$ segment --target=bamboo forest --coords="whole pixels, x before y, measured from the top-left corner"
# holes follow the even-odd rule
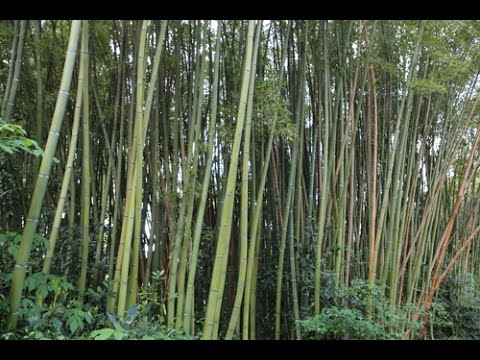
[[[222,340],[395,339],[403,340],[480,339],[480,111],[480,22],[472,20],[0,20],[0,339]]]

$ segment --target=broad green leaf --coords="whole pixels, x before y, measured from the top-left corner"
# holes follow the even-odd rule
[[[69,324],[69,328],[72,335],[73,334],[78,330],[79,326],[78,322],[76,317],[73,317]]]
[[[123,331],[120,331],[118,330],[113,333],[115,334],[113,334],[116,340],[122,340],[124,336],[124,335]]]
[[[38,148],[36,150],[35,148],[32,152],[32,153],[35,157],[42,156],[43,156],[44,153],[43,150],[42,150]]]
[[[95,338],[93,339],[96,340],[105,340],[110,338],[115,332],[115,330],[110,328],[106,328],[104,329],[96,330],[91,333],[91,337]]]
[[[90,312],[86,312],[84,317],[86,322],[89,324],[92,324],[93,320],[93,318]]]
[[[37,291],[37,293],[36,291],[37,296],[41,296],[43,299],[47,297],[48,293],[48,287],[44,285],[42,285]]]
[[[24,139],[21,139],[23,143],[25,146],[29,147],[35,144],[35,141],[27,138],[22,138]]]
[[[15,259],[18,253],[19,247],[19,246],[15,244],[13,244],[9,246],[7,250],[9,254],[11,254]]]
[[[118,322],[116,322],[115,321],[114,326],[117,331],[119,331],[123,333],[123,329],[124,330]]]
[[[8,146],[3,144],[0,138],[0,149],[1,149],[6,152],[10,154],[13,154],[14,152],[12,148]]]

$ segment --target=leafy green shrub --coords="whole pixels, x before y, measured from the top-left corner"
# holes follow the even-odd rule
[[[42,261],[42,257],[48,247],[48,240],[41,236],[35,234],[34,241],[34,250],[30,259],[30,265],[24,283],[24,297],[21,302],[19,312],[19,326],[16,332],[5,332],[6,324],[6,319],[9,312],[6,296],[0,295],[0,331],[2,339],[65,339],[74,337],[81,338],[97,326],[103,326],[106,316],[101,316],[99,307],[88,302],[82,303],[78,300],[78,292],[75,286],[62,277],[50,274],[46,275],[41,272],[32,273],[32,269],[39,268]],[[13,232],[0,233],[0,249],[1,259],[6,264],[5,269],[13,268],[19,245],[21,235]],[[89,288],[86,292],[86,299],[90,299],[95,303],[103,303],[106,295],[102,285],[95,291]],[[11,273],[0,273],[0,287],[3,293],[7,293],[11,280]]]
[[[177,330],[168,329],[164,323],[164,318],[158,315],[150,319],[146,308],[141,305],[133,305],[128,311],[125,320],[121,321],[111,314],[108,315],[110,326],[105,328],[95,330],[90,333],[90,338],[96,340],[134,340],[160,340],[181,339],[186,340],[193,339],[196,337],[188,336]]]
[[[22,234],[16,232],[8,231],[6,232],[0,233],[0,260],[3,266],[2,267],[3,271],[11,271],[11,270],[15,264],[15,259],[19,249]],[[48,249],[49,245],[49,240],[39,234],[35,234],[33,240],[33,244],[30,259],[30,268],[40,269],[43,262],[43,256]],[[0,272],[0,281],[3,275]],[[1,290],[1,283],[0,288]]]
[[[306,337],[312,339],[403,339],[407,331],[418,333],[422,326],[421,320],[413,321],[410,315],[413,309],[406,307],[397,310],[389,304],[380,287],[371,285],[363,280],[355,280],[350,287],[341,287],[336,290],[330,289],[330,306],[323,309],[320,315],[299,321],[306,333]],[[368,314],[368,304],[370,298],[372,311]]]
[[[436,302],[433,306],[433,311],[430,320],[430,338],[443,339],[467,339],[476,340],[480,339],[480,284],[472,274],[453,274],[446,279],[444,286],[440,290]]]
[[[345,340],[354,339],[399,339],[398,334],[391,334],[384,331],[383,327],[368,320],[361,311],[354,309],[332,307],[324,310],[321,315],[306,319],[300,322],[302,326],[310,335],[309,337],[313,339],[341,339]]]
[[[62,277],[51,275],[46,276],[42,273],[35,273],[25,278],[25,296],[22,300],[19,312],[20,330],[16,333],[7,333],[2,337],[7,338],[42,339],[62,339],[78,335],[84,330],[90,330],[89,325],[93,325],[94,316],[98,314],[98,308],[83,304],[76,300],[77,293],[75,287]],[[8,307],[5,300],[4,305],[0,307],[3,311],[2,318],[5,319],[7,313]]]
[[[194,337],[188,336],[177,330],[168,329],[160,312],[160,296],[155,286],[150,286],[141,290],[139,304],[131,307],[128,311],[125,319],[121,321],[111,314],[105,314],[98,304],[105,304],[110,285],[107,281],[95,290],[88,289],[83,303],[78,300],[78,290],[64,278],[54,275],[45,276],[42,272],[27,275],[25,282],[25,295],[21,302],[19,313],[19,323],[18,330],[14,332],[6,332],[6,319],[9,312],[6,296],[0,295],[0,339],[54,339],[58,340],[67,339],[141,339],[145,340],[154,339],[158,340],[177,339],[194,339]],[[163,273],[156,273],[153,277],[153,285],[162,279]]]

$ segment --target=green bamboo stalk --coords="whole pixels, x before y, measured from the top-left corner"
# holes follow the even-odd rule
[[[137,143],[137,157],[135,165],[137,166],[136,171],[135,215],[134,226],[134,236],[131,267],[128,290],[127,307],[129,307],[137,302],[138,283],[137,279],[139,266],[140,244],[142,229],[141,225],[142,207],[143,155],[143,150],[154,95],[163,46],[163,41],[165,36],[167,21],[163,21],[160,34],[157,44],[152,71],[152,75],[149,84],[147,96],[142,116],[141,137]],[[137,101],[140,101],[143,105],[143,98],[137,97]],[[146,62],[145,56],[143,67],[145,68]],[[141,48],[143,53],[145,48]],[[136,76],[140,76],[140,71]],[[142,82],[146,82],[143,78]]]
[[[94,263],[93,283],[95,287],[102,275],[101,266],[101,258],[104,245],[104,238],[105,224],[107,212],[107,203],[111,181],[112,181],[112,172],[114,172],[114,157],[113,148],[117,141],[116,138],[117,134],[118,114],[117,110],[115,110],[115,114],[112,132],[112,138],[110,142],[108,139],[108,134],[105,128],[103,115],[100,104],[99,98],[97,93],[96,86],[92,86],[93,94],[102,130],[105,138],[106,146],[106,151],[108,155],[108,160],[107,171],[102,182],[101,202],[100,204],[101,210],[98,228],[99,228],[95,254]],[[118,103],[120,92],[120,77],[117,82],[116,103]],[[92,192],[92,197],[96,198]]]
[[[120,52],[119,65],[119,78],[121,89],[121,93],[120,97],[115,104],[114,117],[117,117],[119,108],[120,108],[120,131],[118,140],[117,157],[115,184],[115,191],[113,215],[112,226],[112,230],[110,242],[109,260],[108,271],[108,278],[111,282],[114,276],[115,256],[115,251],[117,235],[117,227],[120,205],[121,185],[122,175],[123,151],[124,131],[125,127],[123,123],[125,108],[124,103],[125,105],[125,62],[123,61],[125,57],[125,44],[126,40],[125,23],[123,23],[121,29],[121,34],[122,44]],[[114,311],[112,307],[114,300],[110,295],[107,299],[107,311],[112,312]]]
[[[294,202],[294,195],[296,175],[296,169],[298,165],[298,160],[299,146],[296,140],[300,137],[300,129],[303,122],[300,118],[300,102],[303,101],[304,85],[304,71],[306,57],[305,48],[301,58],[302,60],[299,69],[300,79],[297,86],[297,99],[295,119],[295,132],[293,138],[295,142],[291,146],[291,157],[288,180],[287,194],[283,211],[283,223],[281,235],[276,285],[275,308],[275,339],[280,340],[281,305],[284,259],[288,226],[289,222],[290,208]],[[298,305],[298,298],[297,300],[297,307]]]
[[[334,248],[332,259],[333,265],[334,285],[335,289],[339,287],[341,278],[340,274],[342,265],[344,248],[344,229],[345,191],[345,155],[340,150],[337,160],[337,165],[335,173],[332,173],[332,189],[337,192],[336,196],[332,196],[333,216],[333,221],[335,225],[332,241]],[[344,77],[340,74],[335,93],[335,104],[332,115],[332,119],[343,119],[343,115],[344,91]],[[338,144],[346,144],[344,137],[344,121],[335,121],[333,128],[331,147],[332,151],[332,157]]]
[[[114,282],[114,295],[118,288],[118,294],[117,315],[120,319],[124,318],[127,299],[127,289],[130,266],[130,261],[132,249],[132,237],[134,229],[135,200],[138,172],[141,172],[143,159],[142,158],[143,154],[141,150],[143,149],[142,135],[143,125],[143,109],[144,87],[143,77],[145,61],[145,48],[148,20],[143,20],[139,37],[138,55],[137,62],[135,116],[135,126],[133,130],[131,146],[132,151],[129,157],[127,187],[127,195],[122,226],[122,231],[118,253]],[[136,153],[140,150],[140,154]]]
[[[254,261],[251,278],[253,279],[251,286],[250,300],[250,304],[249,308],[250,312],[249,323],[249,332],[248,334],[250,339],[255,340],[256,338],[256,302],[257,298],[256,296],[258,280],[259,264],[259,258],[260,248],[262,244],[262,236],[261,232],[262,228],[258,226],[258,231],[255,243]],[[262,216],[262,213],[259,214]]]
[[[214,143],[214,139],[216,131],[216,126],[218,99],[218,85],[220,57],[220,46],[222,23],[221,19],[217,24],[216,42],[215,49],[215,57],[213,65],[212,98],[211,105],[209,130],[205,170],[202,185],[202,191],[196,217],[192,248],[191,262],[187,282],[187,287],[185,301],[185,307],[183,317],[183,323],[185,334],[191,334],[191,323],[193,320],[193,300],[195,279],[197,268],[199,249],[207,199],[207,195],[210,184],[212,170]]]
[[[295,260],[301,253],[295,251],[295,239],[299,245],[303,243],[301,230],[303,229],[301,221],[305,216],[303,209],[302,193],[303,167],[304,134],[305,130],[304,120],[305,86],[305,71],[307,54],[306,49],[308,34],[308,21],[306,21],[304,30],[300,32],[297,37],[304,36],[303,42],[299,50],[301,58],[298,71],[297,98],[295,105],[295,115],[296,121],[300,123],[298,137],[294,138],[298,140],[298,150],[295,182],[297,191],[296,195],[292,192],[292,203],[290,207],[289,248],[292,293],[293,311],[294,317],[295,339],[300,340],[301,336],[300,326],[299,322],[300,318],[298,289],[297,282],[297,274],[300,274],[299,263]],[[296,218],[293,216],[296,211]]]
[[[151,144],[152,153],[149,167],[151,172],[152,184],[151,217],[152,215],[151,228],[151,234],[149,239],[148,248],[146,269],[145,282],[147,286],[150,282],[152,271],[157,271],[162,266],[163,260],[159,254],[163,256],[163,236],[160,235],[161,231],[160,219],[161,215],[160,202],[160,181],[159,177],[160,167],[160,151],[159,147],[160,135],[160,102],[163,97],[162,93],[163,87],[163,81],[161,80],[156,83],[157,91],[155,94],[155,104],[156,102],[152,132],[153,140]],[[162,118],[164,133],[164,158],[168,158],[168,139],[166,128],[166,110],[164,105]],[[161,38],[162,43],[165,36],[166,26],[167,24],[165,20],[156,34]],[[155,245],[155,254],[153,254],[153,248]],[[166,100],[162,102],[165,104]],[[160,78],[163,79],[164,75]]]
[[[400,209],[407,209],[407,204],[406,203],[408,197],[404,195],[410,193],[410,188],[413,176],[417,180],[417,174],[413,174],[413,166],[416,162],[414,157],[407,158],[406,154],[407,150],[407,129],[404,129],[405,132],[403,136],[399,154],[400,159],[402,159],[397,166],[401,167],[398,172],[404,170],[406,161],[408,164],[408,168],[405,180],[406,182],[403,192],[396,197],[400,197],[403,193],[403,199],[396,199],[395,221],[392,227],[393,234],[398,234],[395,243],[392,260],[391,270],[389,276],[389,300],[391,305],[395,306],[398,294],[398,285],[397,280],[398,276],[401,256],[401,251],[404,246],[405,239],[404,234],[404,228],[408,211],[406,211],[402,214]],[[413,129],[413,136],[410,135],[412,139],[417,139],[417,131],[419,122],[422,98],[422,96],[419,96]],[[411,154],[415,154],[414,149],[413,148]],[[411,102],[408,107],[412,107]],[[399,190],[397,184],[397,193]],[[396,194],[395,189],[393,194]],[[413,143],[412,147],[416,145]],[[411,117],[407,115],[409,119]]]
[[[81,259],[81,267],[78,285],[79,289],[79,297],[82,302],[86,288],[88,261],[90,234],[90,208],[91,204],[90,169],[90,137],[89,114],[89,56],[88,52],[89,36],[89,30],[88,21],[84,21],[82,31],[82,45],[81,52],[84,57],[84,69],[83,98],[82,104],[83,108],[82,138],[83,142],[82,145],[83,149],[82,154],[82,191],[81,224],[82,236]]]
[[[252,217],[252,222],[250,228],[250,244],[247,263],[247,272],[245,288],[245,299],[243,307],[243,320],[242,339],[249,339],[249,330],[250,304],[254,305],[252,300],[255,299],[253,292],[253,283],[255,278],[254,274],[255,254],[255,248],[259,246],[256,242],[260,229],[259,224],[261,216],[261,212],[263,201],[263,196],[264,192],[262,190],[265,186],[273,145],[273,141],[276,134],[276,124],[278,117],[278,110],[276,107],[272,118],[272,127],[270,132],[264,161],[260,178],[260,182],[255,203],[254,213]],[[281,66],[278,76],[277,88],[280,90],[283,84],[283,67],[287,54],[287,46],[285,45],[282,50]],[[292,24],[289,20],[285,40],[285,44],[289,41]]]
[[[37,142],[41,148],[43,144],[43,120],[44,94],[44,89],[42,72],[41,49],[40,35],[41,29],[41,24],[40,20],[34,21],[35,27],[35,37],[34,41],[35,47],[35,55],[37,76],[36,77],[37,86],[36,119],[36,136]],[[34,165],[34,173],[33,178],[36,178],[38,174],[38,170],[40,166],[40,157],[36,157]]]
[[[293,305],[295,336],[295,340],[301,340],[301,336],[300,325],[298,321],[300,320],[299,309],[298,293],[297,282],[297,277],[295,260],[294,233],[294,218],[293,203],[290,207],[289,234],[289,255],[291,275],[292,297]]]
[[[429,312],[431,309],[433,298],[444,278],[450,269],[450,267],[441,273],[442,266],[446,255],[448,245],[454,224],[456,218],[461,204],[463,200],[467,184],[469,179],[468,177],[472,165],[476,147],[480,137],[480,125],[476,130],[476,134],[469,156],[468,160],[456,197],[454,207],[451,214],[442,236],[435,255],[435,258],[432,262],[432,266],[435,265],[435,269],[429,293],[425,300],[424,304],[426,312],[427,313],[424,318],[424,325],[421,332],[421,337],[425,336],[427,326],[429,317]],[[470,120],[480,97],[478,95],[476,98],[469,117]],[[472,238],[475,236],[478,231],[476,229]],[[454,256],[453,262],[456,261]],[[466,241],[472,241],[470,239]]]
[[[67,52],[58,96],[54,114],[37,181],[36,182],[29,211],[16,260],[15,268],[13,269],[12,280],[12,284],[9,295],[9,301],[10,311],[8,321],[8,327],[11,331],[16,328],[23,286],[34,235],[36,230],[43,200],[46,190],[48,179],[53,162],[54,155],[64,114],[69,92],[77,48],[81,22],[75,19],[72,23]]]
[[[378,255],[386,213],[388,207],[390,196],[390,189],[392,182],[392,178],[396,156],[397,145],[399,138],[400,126],[402,122],[407,92],[404,92],[402,98],[400,107],[397,113],[397,118],[394,132],[392,149],[389,154],[388,162],[388,166],[383,194],[383,198],[375,233],[375,246],[373,254],[374,255],[369,264],[369,275],[368,279],[369,283],[373,285],[376,279]],[[410,69],[406,82],[407,89],[410,86],[413,78],[413,73],[418,59],[424,31],[424,25],[421,25],[417,38],[417,42]]]
[[[198,97],[194,96],[193,105],[189,95],[189,118],[193,119],[188,126],[188,133],[189,139],[186,159],[185,157],[182,140],[181,144],[182,180],[182,195],[175,232],[175,239],[173,245],[173,249],[171,257],[168,285],[167,322],[168,326],[173,326],[175,315],[175,301],[178,296],[177,285],[178,272],[182,247],[182,243],[185,233],[186,216],[188,199],[191,190],[190,185],[191,165],[192,165],[194,145],[197,139],[200,126],[196,114],[198,107]],[[202,87],[198,84],[198,78],[204,75],[200,75],[201,60],[204,56],[204,53],[200,58],[201,34],[197,27],[197,59],[195,67],[195,78],[197,81],[194,86],[197,90],[194,95],[197,95],[197,91],[201,91]]]
[[[68,224],[68,241],[66,253],[66,257],[65,264],[66,266],[64,274],[65,278],[68,279],[70,274],[71,266],[72,263],[73,251],[74,233],[76,228],[75,223],[76,214],[75,207],[76,203],[75,202],[76,196],[75,177],[73,171],[70,180],[69,185],[70,189],[69,194],[70,194],[69,201]]]
[[[224,199],[221,215],[220,226],[214,264],[209,293],[204,326],[203,339],[216,339],[219,335],[213,332],[214,324],[219,322],[218,315],[221,307],[223,296],[225,273],[227,262],[227,252],[229,248],[231,227],[232,223],[233,200],[238,165],[237,164],[245,118],[252,60],[254,28],[254,21],[248,21],[248,30],[243,73],[242,74],[242,81],[233,146],[230,160]]]
[[[26,30],[27,20],[21,20],[20,31],[18,41],[18,47],[16,53],[16,58],[11,87],[9,88],[8,97],[5,110],[2,117],[7,121],[10,121],[14,107],[17,90],[20,77],[21,68],[23,53],[24,42],[24,38]]]
[[[257,168],[256,164],[264,162],[264,147],[263,136],[260,145],[258,143],[258,136],[263,133],[254,126],[251,130],[251,136],[252,140],[250,145],[251,169],[251,177],[250,184],[252,201],[250,201],[250,214],[255,214],[256,205],[254,199],[258,198],[258,192],[254,190],[257,183]],[[252,340],[255,339],[256,333],[255,335],[256,323],[255,314],[252,310],[252,303],[255,311],[256,297],[256,292],[253,292],[253,288],[257,285],[252,283],[252,290],[250,293],[249,309],[250,307],[250,317],[248,323],[250,329],[249,334]],[[259,253],[260,255],[258,245],[261,241],[260,238],[260,234],[257,233],[258,236],[255,242],[254,269],[258,269]],[[238,337],[243,336],[241,332],[241,321],[237,320],[237,331]],[[261,150],[261,155],[259,161],[257,161],[257,146],[258,144]],[[258,59],[255,68],[257,68],[258,64],[262,62],[262,58]],[[244,294],[243,301],[244,305],[246,302],[246,294]],[[259,67],[256,73],[261,73],[261,67]],[[248,257],[246,260],[247,272],[248,270]],[[253,282],[256,283],[256,277]],[[256,272],[253,276],[257,276]],[[246,288],[246,280],[244,285]],[[252,334],[251,329],[254,329]]]
[[[201,42],[202,50],[199,71],[199,75],[196,79],[196,83],[198,87],[196,97],[193,105],[195,108],[193,112],[195,121],[195,150],[192,146],[192,159],[193,163],[191,172],[189,174],[189,178],[186,208],[186,212],[184,232],[184,238],[182,242],[182,249],[178,271],[178,287],[177,292],[178,296],[176,322],[176,327],[181,328],[184,315],[185,287],[185,278],[187,266],[187,258],[189,249],[191,245],[191,225],[194,207],[194,198],[197,179],[198,162],[200,157],[198,147],[200,140],[201,131],[202,109],[204,94],[203,88],[205,67],[206,49],[206,38],[207,24],[205,21],[202,32],[203,34]]]
[[[258,47],[258,40],[256,43],[254,39],[252,61],[250,65],[251,69],[249,75],[253,81],[249,84],[249,89],[253,87],[254,88],[256,61],[257,52],[256,47]],[[221,306],[217,306],[214,321],[213,334],[218,334],[218,330],[220,323],[221,310]],[[224,268],[220,275],[220,283],[223,284],[225,283],[226,271],[226,266],[228,261],[228,257],[224,257]],[[224,285],[220,289],[218,296],[217,301],[221,302],[223,300],[222,298],[224,289]],[[247,103],[251,100],[247,96],[247,102],[246,111],[247,111],[245,123],[246,124],[250,115],[248,113],[250,105]],[[225,251],[228,252],[228,245]],[[253,100],[253,93],[252,95],[252,102]],[[251,92],[247,89],[248,93]]]
[[[133,232],[133,241],[131,246],[130,267],[130,271],[123,271],[123,267],[122,268],[122,273],[125,273],[128,278],[127,290],[126,297],[126,308],[129,309],[132,305],[137,303],[138,283],[139,259],[140,254],[141,238],[143,232],[142,223],[142,194],[143,172],[143,149],[144,143],[143,138],[137,138],[136,147],[137,145],[135,164],[135,171],[134,180],[136,184],[135,186],[134,199],[134,219],[133,223],[134,227]],[[136,116],[138,122],[143,126],[145,119],[141,113],[139,116]],[[137,101],[143,105],[143,99],[137,98]],[[125,261],[122,265],[123,266],[128,266]],[[137,76],[141,76],[140,72]]]
[[[61,190],[49,239],[49,247],[45,256],[42,271],[45,275],[49,275],[55,248],[56,242],[58,238],[62,216],[65,208],[65,203],[69,186],[71,185],[74,158],[77,146],[78,136],[79,131],[80,117],[82,106],[85,66],[84,62],[86,61],[85,54],[82,50],[80,57],[79,71],[77,87],[73,124],[68,153],[68,157],[62,182]],[[69,219],[73,217],[72,210],[70,213]],[[74,204],[74,201],[71,201],[70,205]],[[73,189],[74,185],[70,188]]]
[[[324,112],[324,127],[323,150],[323,160],[324,164],[322,176],[322,185],[318,226],[317,240],[315,260],[315,280],[314,315],[320,315],[320,296],[321,274],[322,246],[324,235],[328,197],[328,192],[330,187],[329,182],[329,173],[331,170],[327,164],[327,160],[330,156],[329,147],[330,125],[331,121],[330,116],[330,96],[330,72],[328,58],[328,46],[327,41],[328,25],[325,21],[324,28],[324,100],[323,98],[324,104],[323,108]]]
[[[250,145],[252,125],[252,117],[254,89],[253,85],[255,81],[258,50],[263,21],[259,20],[256,25],[252,64],[252,70],[250,73],[250,84],[248,94],[246,117],[242,158],[241,198],[240,231],[240,261],[238,279],[236,293],[233,308],[225,338],[229,340],[233,338],[234,331],[240,316],[241,305],[243,299],[246,280],[247,270],[248,234],[248,179],[250,156]],[[252,242],[253,247],[256,244]]]
[[[354,102],[357,84],[359,69],[359,64],[357,63],[354,77],[351,89],[350,90],[350,98],[348,108],[348,120],[349,122],[347,128],[355,119],[355,124],[353,124],[353,134],[351,135],[352,139],[350,158],[350,176],[349,180],[350,184],[349,195],[348,218],[347,243],[345,266],[345,286],[348,287],[350,282],[350,273],[351,255],[353,251],[352,245],[353,239],[354,206],[355,200],[355,158],[354,154],[355,148],[354,144],[358,117],[354,117]]]
[[[12,44],[12,47],[10,51],[11,54],[9,64],[9,71],[7,79],[7,83],[5,89],[5,91],[2,103],[1,113],[1,117],[4,118],[5,111],[7,106],[8,99],[11,87],[13,76],[17,51],[19,32],[18,30],[19,20],[14,20],[14,32]]]
[[[141,112],[135,119],[141,119],[141,125],[138,125],[138,132],[136,145],[136,154],[134,176],[135,188],[134,195],[134,204],[133,237],[130,252],[130,257],[129,270],[127,270],[127,278],[126,309],[130,309],[131,306],[137,302],[140,250],[141,244],[142,230],[145,227],[142,220],[142,211],[143,203],[142,199],[143,171],[143,150],[145,139],[144,128],[146,133],[147,118],[150,114],[146,114],[146,109]],[[148,45],[145,38],[145,44],[141,51],[138,61],[143,60],[143,69],[147,70],[147,49]],[[137,78],[142,77],[141,83],[146,85],[146,70],[142,73],[138,73]],[[143,109],[144,103],[144,97],[135,99],[141,103]],[[147,32],[141,35],[147,37]],[[152,93],[156,87],[155,86],[151,89]],[[147,26],[149,22],[146,20]]]
[[[172,194],[177,194],[178,181],[177,177],[179,166],[179,159],[184,159],[183,142],[182,118],[181,114],[182,104],[182,89],[183,79],[181,69],[182,65],[181,50],[181,25],[179,24],[176,30],[177,32],[174,45],[175,45],[174,54],[174,61],[176,65],[175,72],[175,82],[174,84],[175,94],[174,98],[175,110],[173,125],[173,135],[172,178],[171,186],[169,189]],[[177,198],[176,196],[172,196],[171,203],[171,210],[173,214],[178,214]],[[173,230],[176,226],[174,216],[168,216],[169,222]],[[175,234],[172,230],[170,234]],[[182,139],[180,145],[180,138]]]

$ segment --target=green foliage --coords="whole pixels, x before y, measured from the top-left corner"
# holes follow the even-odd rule
[[[344,308],[332,307],[324,310],[321,315],[306,319],[300,322],[302,326],[307,332],[312,334],[309,338],[316,339],[341,339],[345,340],[352,339],[396,339],[396,334],[391,334],[384,332],[381,326],[370,321],[358,310]]]
[[[98,326],[88,334],[88,339],[101,340],[125,340],[129,339],[146,340],[193,339],[196,337],[188,336],[181,332],[174,329],[167,328],[164,317],[160,315],[162,311],[161,308],[161,298],[158,289],[159,282],[163,280],[164,272],[162,271],[152,273],[152,284],[144,287],[140,289],[139,298],[139,303],[133,305],[127,310],[123,321],[119,320],[116,316],[108,313],[104,322],[104,326]]]
[[[15,264],[15,259],[17,255],[22,235],[17,232],[4,232],[0,234],[0,260],[3,266],[0,269],[0,292],[4,292],[10,285],[11,276],[10,272]],[[33,241],[31,256],[30,258],[28,271],[30,274],[34,271],[39,271],[43,262],[43,256],[48,248],[49,244],[48,239],[47,239],[39,234],[35,234]],[[31,279],[28,281],[35,281]]]
[[[50,275],[46,276],[42,273],[35,273],[26,277],[25,282],[25,291],[26,295],[22,301],[19,316],[20,321],[23,326],[18,327],[22,330],[17,333],[10,333],[4,334],[4,338],[11,338],[9,337],[32,339],[59,339],[78,334],[78,332],[84,329],[86,324],[92,324],[94,313],[97,311],[83,305],[76,300],[76,290],[74,286],[63,278],[55,275]],[[8,311],[8,307],[5,299],[0,299],[0,314],[2,329],[6,323],[4,321]]]
[[[71,334],[74,335],[78,332],[83,330],[86,323],[91,325],[93,320],[92,315],[89,311],[84,311],[80,309],[76,308],[67,310],[65,315],[67,319],[66,324],[69,329]]]
[[[480,283],[469,273],[461,275],[456,275],[452,274],[446,281],[440,292],[436,302],[432,305],[433,309],[430,321],[431,338],[440,339],[465,339],[476,340],[480,339]]]
[[[88,303],[82,304],[77,300],[78,292],[75,286],[62,277],[51,274],[47,276],[41,272],[34,272],[35,269],[40,269],[44,255],[49,246],[48,239],[36,233],[34,239],[30,264],[24,284],[24,296],[19,310],[20,330],[15,333],[4,333],[1,338],[32,339],[65,339],[73,336],[82,338],[82,332],[88,332],[98,323],[105,321],[104,317],[99,316],[99,307]],[[0,289],[2,293],[7,293],[11,280],[11,274],[7,271],[13,268],[22,234],[14,232],[0,233],[0,258],[6,266],[1,269],[6,272],[0,273]],[[9,311],[7,299],[2,295],[0,299],[0,330],[5,328],[7,315]],[[94,303],[102,303],[106,293],[102,285],[98,287],[96,292],[90,289],[86,292],[87,298],[94,300]]]
[[[371,285],[361,280],[355,280],[350,287],[341,287],[336,290],[330,289],[333,293],[331,297],[330,306],[323,309],[320,315],[299,321],[302,327],[307,333],[306,337],[312,339],[358,339],[363,340],[386,339],[403,339],[408,330],[416,334],[421,328],[423,322],[411,320],[411,308],[407,307],[400,309],[395,309],[389,304],[380,287]],[[372,302],[372,313],[368,315],[367,308],[369,297]]]
[[[442,85],[438,83],[431,79],[424,79],[417,78],[413,79],[412,87],[419,93],[427,95],[434,93],[445,94],[447,90],[446,90],[445,86]]]
[[[294,134],[295,126],[293,122],[292,114],[289,109],[287,100],[280,95],[275,83],[271,78],[273,77],[273,70],[268,71],[270,79],[256,82],[254,109],[255,119],[252,123],[258,128],[256,131],[264,132],[264,126],[271,127],[272,125],[274,114],[277,114],[276,132],[287,142],[292,143]]]
[[[322,303],[327,305],[319,316],[308,318],[300,322],[308,338],[319,339],[403,339],[408,332],[411,338],[417,338],[423,323],[424,312],[420,310],[417,322],[412,320],[412,315],[415,310],[413,305],[395,309],[390,306],[380,287],[370,285],[363,281],[354,281],[349,288],[341,287],[336,291],[333,286],[333,278],[326,273],[324,287],[322,293]],[[480,339],[480,286],[470,273],[462,276],[452,276],[442,288],[438,298],[432,303],[432,310],[429,317],[429,338],[436,339]],[[371,296],[373,310],[370,317],[367,312],[368,297]]]
[[[22,300],[19,315],[20,326],[16,332],[6,332],[6,318],[9,311],[7,299],[0,293],[0,339],[93,339],[97,340],[114,339],[120,340],[125,339],[159,340],[178,339],[195,339],[191,336],[187,336],[181,332],[167,328],[163,317],[159,315],[160,309],[160,299],[158,291],[153,287],[142,289],[140,295],[140,304],[132,306],[128,311],[124,321],[120,321],[113,315],[104,313],[97,304],[105,303],[109,284],[104,283],[95,290],[89,288],[86,292],[86,298],[92,301],[83,303],[77,300],[78,292],[77,288],[62,277],[51,275],[46,276],[42,273],[35,273],[26,277],[25,282],[25,291],[26,295]],[[163,274],[157,273],[155,277],[160,278]]]
[[[146,306],[148,302],[138,305],[134,305],[127,311],[127,315],[124,321],[120,321],[113,314],[108,314],[108,321],[110,326],[105,328],[95,330],[90,333],[89,338],[96,340],[130,340],[134,339],[139,340],[165,340],[176,339],[191,340],[195,337],[185,335],[180,331],[168,329],[164,322],[164,318],[158,315],[152,317],[150,311],[152,307]]]
[[[0,150],[9,154],[12,154],[20,150],[24,151],[31,154],[35,156],[43,156],[43,150],[39,147],[37,142],[33,140],[26,137],[26,131],[19,125],[6,122],[0,118]]]

